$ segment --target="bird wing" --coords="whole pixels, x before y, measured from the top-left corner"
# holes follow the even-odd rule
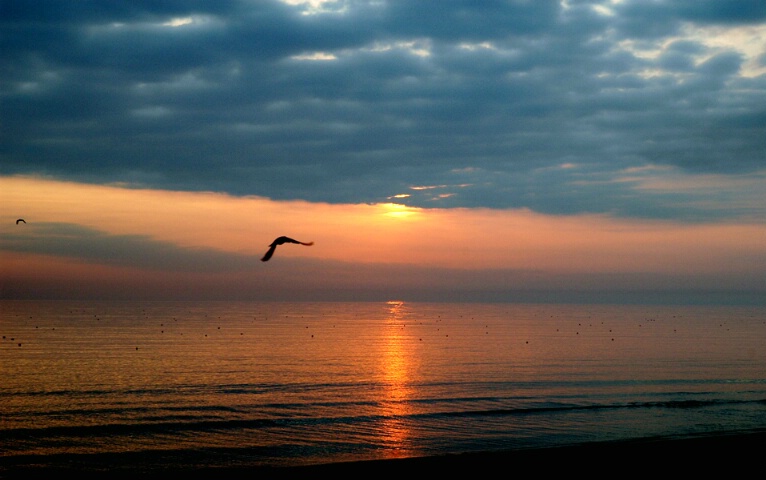
[[[265,262],[269,260],[273,255],[276,249],[277,244],[276,243],[272,243],[270,247],[264,255],[261,260],[261,261]]]
[[[297,240],[285,236],[281,236],[283,237],[280,237],[280,244],[287,243],[300,244],[301,242]]]
[[[314,242],[304,242],[293,239],[289,237],[283,236],[282,236],[275,240],[275,244],[276,243],[280,245],[286,243],[290,243],[303,245],[308,246],[313,245]]]
[[[16,224],[19,224],[19,222],[27,223],[24,221],[26,220],[19,218],[21,219],[17,219],[16,222]]]

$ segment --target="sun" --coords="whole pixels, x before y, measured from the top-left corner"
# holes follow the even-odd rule
[[[384,203],[386,204],[381,204],[381,208],[384,210],[383,214],[388,217],[399,219],[408,219],[416,217],[419,213],[418,209],[399,204],[393,203]]]

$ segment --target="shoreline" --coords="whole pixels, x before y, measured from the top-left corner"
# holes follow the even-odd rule
[[[721,468],[728,474],[751,472],[754,466],[762,467],[761,455],[766,442],[766,431],[750,432],[724,433],[678,438],[651,438],[601,442],[594,442],[572,445],[498,451],[451,454],[439,456],[366,461],[306,466],[271,470],[279,478],[296,478],[308,475],[362,475],[372,473],[384,475],[395,475],[415,471],[424,471],[438,475],[468,475],[480,472],[515,472],[527,474],[554,473],[571,475],[579,471],[587,476],[602,475],[612,477],[639,473],[656,475],[674,472],[681,474],[708,474]]]
[[[588,443],[572,445],[498,451],[451,454],[436,456],[342,462],[280,467],[260,466],[158,467],[118,464],[111,467],[107,464],[83,468],[74,463],[52,466],[31,465],[7,465],[9,458],[0,458],[0,479],[30,478],[36,475],[55,476],[75,475],[78,480],[94,478],[139,478],[143,480],[166,478],[170,475],[181,475],[186,479],[305,478],[313,475],[348,476],[371,476],[426,472],[430,475],[466,475],[480,473],[539,473],[584,474],[590,476],[611,476],[627,474],[709,474],[716,471],[725,472],[729,475],[749,472],[762,465],[761,455],[766,442],[766,430],[733,433],[725,432],[678,438],[650,438]]]

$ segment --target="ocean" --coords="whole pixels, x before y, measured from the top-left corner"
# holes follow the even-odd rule
[[[28,465],[110,470],[139,465],[148,471],[199,466],[289,466],[532,448],[656,437],[679,437],[766,430],[766,307],[701,306],[515,304],[376,302],[209,302],[37,301],[0,301],[0,470]]]

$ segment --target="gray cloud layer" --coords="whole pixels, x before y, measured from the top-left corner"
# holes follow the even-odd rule
[[[33,225],[28,230],[34,231],[35,235],[29,235],[25,233],[9,234],[0,238],[0,249],[4,251],[50,255],[56,257],[73,258],[86,263],[136,268],[152,271],[160,271],[164,270],[187,273],[215,273],[249,271],[259,263],[258,258],[251,256],[201,248],[184,248],[168,242],[157,241],[148,236],[134,235],[110,235],[87,227],[64,223],[42,223]]]
[[[712,217],[764,215],[764,211],[743,200],[753,194],[735,189],[717,195],[730,198],[731,208],[709,208],[698,202],[711,192],[647,192],[622,179],[626,170],[660,165],[680,174],[756,175],[766,182],[766,75],[742,75],[747,58],[737,49],[711,46],[689,32],[702,28],[742,26],[766,31],[766,3],[759,0],[728,2],[712,0],[624,1],[618,4],[588,1],[347,1],[326,3],[324,13],[305,15],[306,6],[291,6],[275,1],[70,2],[65,0],[4,2],[0,22],[2,126],[0,174],[37,173],[90,182],[120,182],[168,189],[210,190],[283,199],[354,203],[386,201],[392,194],[411,194],[400,202],[426,207],[485,206],[493,208],[525,207],[548,213],[604,212],[622,215],[695,219]],[[764,67],[765,46],[760,44],[760,64]]]
[[[31,270],[25,275],[7,272],[0,285],[0,298],[109,298],[132,299],[300,300],[381,301],[394,298],[412,301],[566,302],[675,303],[717,303],[764,304],[763,276],[758,272],[744,272],[736,275],[702,274],[693,277],[683,274],[642,273],[638,272],[557,274],[515,269],[499,269],[479,271],[407,265],[353,264],[331,260],[283,257],[278,259],[278,268],[270,268],[255,256],[198,248],[186,248],[139,235],[111,235],[91,228],[65,223],[41,223],[26,225],[23,232],[0,235],[0,250],[9,255],[30,253],[62,258],[79,263],[127,270],[124,275],[106,275],[66,272],[63,278],[57,274],[43,275]]]

